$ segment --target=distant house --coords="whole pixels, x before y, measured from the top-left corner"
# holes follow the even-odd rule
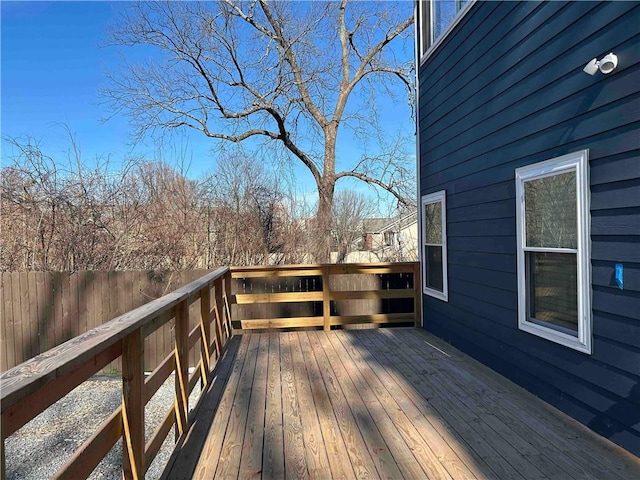
[[[380,218],[364,219],[363,226],[362,251],[370,252],[376,255],[376,261],[417,261],[418,230],[417,225],[417,213],[416,211],[394,218]]]
[[[396,217],[374,218],[367,218],[363,220],[358,240],[354,241],[343,259],[339,259],[338,251],[332,251],[331,262],[341,261],[345,263],[359,263],[405,261],[417,261],[418,235],[417,212],[413,212],[405,213]]]
[[[635,454],[640,456],[640,2],[485,2],[459,1],[417,1],[418,58],[418,130],[424,327]]]

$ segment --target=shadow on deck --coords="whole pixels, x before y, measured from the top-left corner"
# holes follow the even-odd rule
[[[183,443],[178,445],[163,477],[171,479],[189,478],[416,478],[445,479],[469,478],[488,479],[640,479],[640,460],[424,330],[409,328],[367,330],[348,330],[247,334],[233,338],[196,413],[195,420]]]

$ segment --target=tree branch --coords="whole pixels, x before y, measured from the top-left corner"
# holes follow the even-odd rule
[[[350,177],[358,179],[368,184],[378,186],[391,194],[403,205],[408,205],[411,203],[409,199],[402,195],[398,189],[400,184],[396,182],[385,182],[377,178],[355,171],[343,171],[335,175],[336,181],[341,178]]]

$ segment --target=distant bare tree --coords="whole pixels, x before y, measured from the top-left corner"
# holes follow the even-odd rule
[[[65,161],[57,161],[43,153],[37,141],[29,137],[17,139],[5,139],[13,154],[6,155],[11,159],[11,164],[2,168],[1,201],[2,245],[2,267],[6,269],[31,270],[70,270],[99,268],[109,262],[109,245],[114,236],[102,215],[104,198],[113,193],[109,180],[107,162],[100,162],[93,169],[87,169],[81,162],[79,148],[70,134],[71,148]]]
[[[341,263],[345,261],[346,256],[357,241],[362,239],[364,219],[372,215],[375,210],[370,198],[359,192],[351,190],[341,190],[336,193],[333,204],[331,234],[337,248],[337,263]]]
[[[262,163],[255,159],[241,154],[235,154],[219,158],[215,167],[205,182],[210,196],[210,236],[215,247],[215,256],[223,264],[243,265],[280,263],[288,257],[287,252],[291,250],[291,243],[298,237],[286,235],[291,231],[292,220],[291,213],[285,208],[284,197],[276,177],[266,171]]]
[[[260,139],[274,144],[306,167],[314,179],[319,194],[315,216],[316,260],[327,261],[329,252],[332,208],[336,182],[342,178],[355,178],[390,192],[403,204],[413,197],[411,155],[401,149],[406,146],[413,150],[411,141],[384,134],[378,122],[376,95],[395,97],[395,85],[400,85],[412,96],[413,45],[411,31],[413,6],[411,2],[282,2],[221,0],[217,2],[141,2],[126,9],[122,21],[112,32],[111,41],[115,45],[152,47],[156,49],[153,60],[142,64],[130,64],[112,75],[104,96],[115,112],[126,111],[136,128],[137,137],[169,129],[192,128],[215,140],[237,142]],[[347,128],[365,144],[373,143],[373,157],[364,152],[358,158],[341,158],[341,168],[337,163],[337,134]]]
[[[9,165],[2,168],[0,223],[2,227],[2,268],[6,270],[53,270],[68,271],[101,269],[164,268],[175,269],[194,268],[200,261],[206,238],[201,233],[203,212],[198,207],[198,184],[162,162],[126,161],[121,170],[114,170],[105,161],[90,169],[85,166],[75,140],[70,134],[71,148],[66,160],[61,161],[45,155],[33,138],[4,139],[14,151]]]
[[[117,170],[104,161],[89,169],[83,162],[80,150],[71,136],[71,148],[66,159],[60,160],[47,156],[33,138],[5,139],[14,154],[7,154],[11,161],[0,171],[0,229],[2,237],[0,244],[0,269],[8,271],[44,270],[63,271],[90,270],[159,269],[177,270],[234,265],[296,263],[308,258],[308,240],[303,223],[295,218],[294,199],[283,193],[277,176],[268,172],[260,160],[239,154],[220,157],[211,173],[198,180],[188,178],[186,168],[181,165],[173,166],[162,160],[128,160]]]
[[[198,182],[187,179],[184,173],[179,171],[162,161],[155,162],[140,162],[132,173],[142,195],[140,199],[141,208],[139,217],[142,228],[138,248],[143,257],[149,259],[150,263],[146,268],[156,268],[160,267],[178,270],[194,268],[198,266],[206,247],[202,232],[204,212],[199,208],[198,193]]]

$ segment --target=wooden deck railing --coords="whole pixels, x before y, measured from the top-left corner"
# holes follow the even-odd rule
[[[273,267],[223,267],[167,295],[128,312],[9,370],[1,376],[1,475],[6,476],[4,441],[25,424],[117,358],[122,358],[122,404],[74,454],[58,472],[56,478],[86,478],[119,440],[123,438],[123,478],[142,479],[174,424],[179,442],[188,430],[189,395],[199,380],[204,392],[233,332],[233,323],[243,329],[322,326],[327,331],[333,326],[360,323],[419,323],[420,315],[419,267],[417,263],[391,264],[316,265]],[[144,339],[172,319],[176,319],[174,350],[145,379],[144,356]],[[149,440],[145,443],[145,406],[172,373],[175,373],[175,402]],[[200,346],[198,368],[189,376],[187,356],[199,340]],[[241,308],[261,306],[272,308],[266,316],[248,316]],[[309,314],[301,315],[292,305],[303,306]],[[400,312],[393,311],[398,301],[404,302]],[[190,311],[196,316],[197,323],[191,322]],[[236,316],[232,318],[232,306]]]
[[[188,397],[199,380],[205,388],[210,380],[210,375],[232,333],[229,308],[230,268],[223,267],[167,295],[124,314],[5,372],[1,377],[1,411],[2,429],[1,478],[6,476],[4,440],[40,413],[118,357],[122,359],[122,406],[106,419],[97,432],[82,445],[56,474],[56,478],[86,478],[121,437],[123,440],[123,473],[125,478],[142,478],[174,424],[178,435],[182,435],[187,431]],[[173,318],[175,319],[175,339],[174,350],[146,379],[144,369],[144,338]],[[145,445],[144,406],[173,372],[175,372],[175,402],[157,429]],[[199,365],[189,378],[187,355],[199,339],[201,347]],[[200,304],[199,321],[195,328],[189,331],[189,307],[198,300]]]
[[[367,323],[386,324],[408,323],[420,325],[420,284],[419,263],[415,262],[397,263],[303,265],[247,267],[232,267],[231,276],[235,279],[233,303],[237,305],[234,316],[241,329],[260,329],[310,327],[322,327],[327,331],[333,326]],[[261,305],[268,308],[252,308]]]

